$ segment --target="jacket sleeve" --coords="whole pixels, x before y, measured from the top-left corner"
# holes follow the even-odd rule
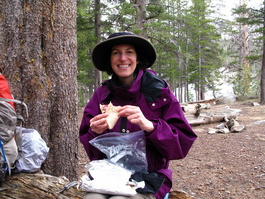
[[[155,130],[148,134],[147,133],[147,138],[160,153],[164,157],[169,160],[180,159],[185,157],[190,149],[194,141],[197,137],[185,117],[180,105],[178,101],[172,92],[173,91],[169,91],[170,102],[163,106],[162,111],[162,117],[158,119],[153,120],[153,125],[154,123]]]
[[[79,132],[79,137],[80,141],[83,145],[90,160],[94,160],[101,159],[105,158],[105,155],[96,148],[90,144],[89,145],[89,141],[98,136],[97,134],[93,132],[90,128],[90,120],[95,116],[99,114],[100,114],[100,110],[99,106],[100,102],[98,94],[97,93],[99,92],[95,92],[91,99],[89,101],[84,110],[83,116],[80,127]]]

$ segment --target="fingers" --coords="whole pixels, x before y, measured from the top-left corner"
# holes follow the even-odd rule
[[[90,120],[90,127],[92,131],[98,134],[104,133],[102,132],[108,128],[108,124],[106,122],[106,117],[109,115],[107,114],[100,114],[96,116]]]
[[[139,107],[135,106],[127,105],[125,106],[124,106],[119,109],[119,113],[118,115],[122,117],[126,117],[130,116],[134,114],[142,114],[142,112]]]
[[[146,119],[142,112],[140,108],[136,106],[130,106],[129,105],[122,107],[119,111],[119,116],[123,117],[127,117],[127,120],[131,122],[132,123],[140,125],[138,124],[140,123],[144,120],[146,120]]]
[[[109,115],[106,113],[103,114],[100,114],[94,117],[90,120],[91,123],[105,118]]]
[[[145,131],[150,132],[154,130],[154,126],[152,122],[146,118],[139,107],[135,106],[132,106],[129,105],[125,106],[120,109],[119,110],[119,116],[126,117],[127,117],[127,120],[132,123],[138,125],[141,129]]]

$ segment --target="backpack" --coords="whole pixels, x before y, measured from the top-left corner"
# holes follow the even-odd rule
[[[24,120],[22,116],[16,113],[15,109],[7,102],[14,102],[17,104],[23,105],[25,108],[26,112],[26,116],[28,116],[28,110],[26,104],[23,102],[16,100],[1,98],[0,99],[0,153],[0,185],[1,185],[3,181],[4,183],[6,171],[7,172],[11,175],[11,171],[14,167],[16,160],[18,160],[19,155],[22,151],[22,128],[18,128],[17,129],[17,125],[22,127],[22,124]]]
[[[14,167],[15,162],[18,158],[19,153],[22,149],[22,128],[19,128],[19,130],[16,130],[18,125],[22,126],[23,121],[24,121],[23,117],[16,112],[14,104],[19,105],[25,106],[26,116],[28,116],[28,111],[27,107],[25,103],[18,100],[13,99],[7,82],[3,75],[0,72],[0,186],[4,182],[7,171],[11,175],[11,171]]]

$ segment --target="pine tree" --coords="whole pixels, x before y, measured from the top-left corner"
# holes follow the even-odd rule
[[[213,24],[213,20],[209,18],[211,11],[208,4],[203,0],[193,0],[192,2],[193,4],[190,9],[191,14],[188,25],[190,29],[188,33],[190,39],[189,52],[193,55],[190,61],[190,66],[189,70],[191,83],[195,83],[196,95],[196,100],[203,100],[206,89],[207,82],[207,78],[211,76],[211,72],[217,68],[221,66],[220,55],[220,50],[218,46],[218,43],[220,39],[220,35]]]
[[[257,43],[263,43],[260,45],[262,49],[262,54],[260,54],[259,52],[261,51],[257,51],[259,54],[255,55],[255,54],[246,58],[250,59],[248,60],[257,60],[261,59],[262,61],[262,65],[260,71],[260,103],[263,104],[265,103],[265,2],[263,2],[263,6],[262,4],[259,9],[250,8],[245,6],[245,5],[239,7],[234,10],[234,14],[246,13],[248,14],[237,18],[237,22],[241,23],[243,25],[248,25],[252,27],[254,29],[250,32],[253,36],[258,35],[253,41],[260,41]],[[257,78],[255,77],[257,76],[252,76],[253,79]],[[253,67],[252,70],[253,72]]]

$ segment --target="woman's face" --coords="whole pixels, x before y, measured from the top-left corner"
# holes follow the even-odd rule
[[[129,85],[134,81],[134,77],[133,74],[136,68],[137,64],[137,56],[135,48],[131,45],[127,44],[120,44],[122,45],[117,45],[112,47],[110,60],[111,62],[111,66],[116,75],[118,76],[120,80],[123,85]]]

